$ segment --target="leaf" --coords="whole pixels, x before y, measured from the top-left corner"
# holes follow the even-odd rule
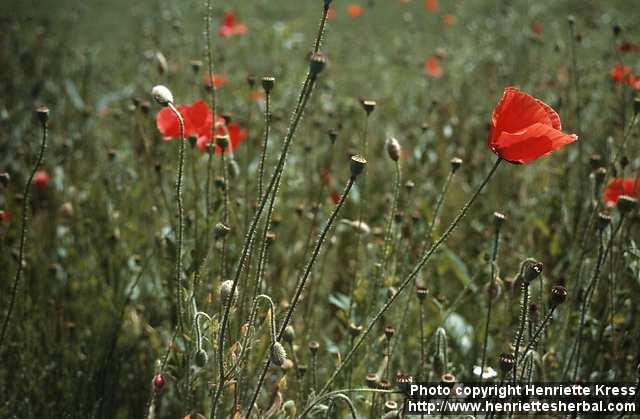
[[[346,295],[341,293],[337,293],[329,295],[329,303],[345,311],[349,309],[350,302],[350,298]]]
[[[464,286],[466,286],[470,283],[471,279],[467,265],[453,252],[450,249],[446,248],[444,250],[444,255],[448,261],[448,265],[454,272],[457,278],[461,281]]]

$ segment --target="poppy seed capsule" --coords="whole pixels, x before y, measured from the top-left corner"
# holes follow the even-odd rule
[[[335,144],[337,137],[337,132],[335,129],[332,129],[328,130],[328,135],[332,145]]]
[[[313,340],[308,343],[308,347],[313,356],[314,355],[318,352],[320,345],[318,341]]]
[[[349,332],[351,336],[355,338],[356,337],[362,332],[363,328],[363,326],[361,325],[357,325],[353,323],[350,323],[349,328]]]
[[[275,365],[280,366],[284,364],[287,359],[287,355],[285,349],[281,343],[275,342],[272,347],[271,352],[271,360]]]
[[[152,88],[151,94],[155,101],[162,106],[168,106],[169,103],[173,103],[174,99],[172,94],[170,90],[166,87],[162,85],[157,85]]]
[[[220,239],[225,237],[230,231],[230,227],[221,222],[219,222],[215,225],[214,232],[214,238],[219,240]]]
[[[378,387],[382,390],[389,390],[390,388],[390,383],[385,379],[379,381]]]
[[[297,368],[297,375],[298,379],[302,379],[306,373],[307,369],[308,369],[307,365],[303,365],[305,364],[301,365],[298,365]]]
[[[593,173],[596,187],[596,189],[600,189],[601,186],[606,178],[607,172],[606,168],[602,167],[598,167]]]
[[[256,82],[256,78],[255,75],[251,74],[248,74],[246,78],[246,80],[250,88],[252,88],[254,87]]]
[[[525,261],[525,264],[523,272],[523,278],[524,282],[528,285],[534,280],[542,273],[544,265],[542,262],[532,261]]]
[[[451,172],[453,172],[455,173],[461,166],[463,162],[463,160],[457,157],[455,157],[450,160],[450,166]]]
[[[385,412],[388,412],[396,410],[398,407],[398,403],[392,400],[389,400],[385,402]]]
[[[617,24],[614,24],[612,29],[613,31],[614,36],[618,37],[617,36],[621,33],[621,26]]]
[[[590,158],[590,165],[592,170],[595,170],[602,166],[601,165],[602,158],[600,154],[593,154]]]
[[[326,65],[326,55],[320,52],[315,52],[311,54],[309,68],[310,73],[312,76],[316,76],[323,71]]]
[[[277,237],[275,233],[271,232],[268,232],[266,235],[266,241],[267,245],[272,245],[275,241]]]
[[[599,231],[601,232],[605,229],[610,225],[612,221],[612,217],[610,215],[603,213],[599,213],[598,215],[597,226]]]
[[[494,221],[494,225],[497,230],[500,230],[506,219],[505,215],[499,212],[495,212],[493,213]]]
[[[418,285],[416,287],[416,294],[421,303],[423,301],[424,301],[428,294],[428,290],[425,287]]]
[[[510,353],[502,353],[499,357],[499,365],[501,370],[503,374],[505,374],[512,370],[513,366],[514,366],[515,362],[514,356]]]
[[[202,61],[198,60],[191,60],[190,64],[193,72],[194,74],[198,74],[202,66]]]
[[[220,300],[225,307],[227,304],[234,305],[237,300],[238,296],[238,290],[237,287],[230,302],[230,298],[233,286],[233,280],[226,280],[221,283],[220,288]]]
[[[408,180],[405,184],[405,188],[410,192],[411,191],[415,188],[415,184],[412,180]]]
[[[389,325],[385,327],[384,333],[387,340],[390,340],[393,336],[395,333],[395,329],[393,326]]]
[[[456,380],[455,376],[451,373],[446,373],[441,376],[441,383],[446,386],[450,388],[454,385]]]
[[[397,162],[399,160],[401,151],[401,147],[399,143],[395,138],[391,137],[386,140],[386,149],[389,156],[392,160]]]
[[[370,100],[362,100],[361,103],[363,108],[368,116],[374,111],[377,105],[376,101]]]
[[[363,157],[359,155],[353,155],[350,159],[351,178],[355,180],[364,170],[368,161]]]
[[[4,172],[0,173],[0,184],[1,184],[5,187],[7,187],[9,184],[10,180],[10,176],[7,172]]]
[[[216,137],[216,144],[223,150],[225,150],[229,145],[229,137],[226,135],[220,135]]]
[[[640,114],[640,97],[636,97],[634,100],[633,105],[634,115],[636,115]]]
[[[152,381],[153,386],[155,391],[158,392],[164,387],[165,381],[164,376],[163,378],[162,374],[158,373],[154,377]]]
[[[267,94],[271,92],[274,86],[275,82],[275,78],[271,76],[266,76],[262,78],[261,82],[263,89]]]
[[[563,303],[564,303],[567,297],[568,293],[567,289],[563,286],[557,285],[552,287],[551,291],[550,304],[552,308],[554,308]]]
[[[376,373],[368,373],[365,379],[365,383],[367,387],[371,389],[375,389],[379,386],[377,385],[378,377]]]
[[[621,214],[625,214],[635,209],[638,203],[637,199],[627,195],[621,195],[618,200],[616,206],[618,210],[619,210]]]
[[[50,112],[48,107],[44,106],[39,106],[41,107],[36,108],[35,112],[41,124],[45,124],[48,120],[49,114]]]

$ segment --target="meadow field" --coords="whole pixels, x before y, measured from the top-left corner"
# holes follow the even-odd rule
[[[395,0],[280,0],[2,1],[0,5],[0,418],[403,418],[402,378],[443,383],[640,383],[640,179],[640,7],[635,1]],[[622,411],[610,417],[635,417]]]

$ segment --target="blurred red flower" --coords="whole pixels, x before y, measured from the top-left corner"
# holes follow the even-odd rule
[[[439,7],[438,0],[425,0],[425,4],[424,5],[425,9],[431,12],[434,12],[438,11]]]
[[[449,27],[453,26],[456,22],[457,19],[455,15],[449,14],[445,14],[442,18],[445,25]]]
[[[543,27],[541,23],[537,21],[533,21],[531,24],[531,31],[537,35],[541,35],[543,31]]]
[[[604,192],[603,199],[606,204],[615,205],[621,195],[625,195],[637,198],[640,198],[640,183],[637,179],[631,178],[612,178],[609,182]]]
[[[44,170],[38,170],[34,175],[33,181],[35,185],[36,188],[41,191],[45,190],[49,184],[50,178],[49,174]]]
[[[622,53],[639,52],[640,52],[640,45],[635,44],[627,41],[625,41],[621,43],[621,44],[617,46],[617,50]]]
[[[224,16],[223,23],[218,32],[221,37],[228,37],[236,35],[241,35],[247,33],[247,26],[241,23],[236,23],[235,13],[231,12],[227,12]]]
[[[2,222],[7,222],[11,219],[11,215],[9,211],[3,210],[4,211],[0,211],[0,218]]]
[[[573,134],[566,134],[561,131],[561,122],[557,113],[547,104],[513,87],[506,87],[502,97],[493,111],[488,144],[491,150],[500,157],[513,164],[525,164],[552,153],[563,146],[576,141],[578,137]]]
[[[332,202],[336,205],[339,203],[340,199],[340,194],[337,190],[333,190],[331,193],[331,198]]]
[[[203,81],[204,85],[210,87],[213,82],[213,86],[217,89],[221,88],[228,83],[228,79],[226,75],[222,74],[214,73],[210,75],[206,74],[203,75]]]
[[[437,57],[431,55],[425,62],[425,72],[430,76],[436,78],[441,78],[443,75],[443,70],[441,66]]]
[[[624,80],[631,72],[631,70],[629,66],[618,64],[616,64],[611,70],[610,72],[611,78],[615,83],[619,83],[624,81]]]
[[[201,150],[206,152],[207,146],[212,140],[212,132],[213,116],[206,102],[202,100],[198,100],[189,105],[177,105],[176,107],[183,119],[184,123],[185,138],[192,137],[197,137],[197,145]],[[179,137],[180,133],[178,119],[169,108],[164,108],[156,115],[156,125],[166,141]],[[240,127],[237,123],[230,123],[227,127],[223,118],[216,116],[216,135],[223,135],[228,132],[230,139],[228,151],[233,151],[242,140],[246,139],[247,135],[246,131]],[[214,151],[218,154],[222,151],[217,145]]]
[[[359,17],[363,14],[364,10],[361,6],[355,4],[351,4],[347,6],[347,14],[351,17],[355,19]]]
[[[336,12],[334,8],[333,7],[329,7],[327,14],[327,18],[328,20],[332,20],[336,18]]]

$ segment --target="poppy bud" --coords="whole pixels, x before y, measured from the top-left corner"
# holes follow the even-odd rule
[[[41,106],[41,107],[36,108],[35,112],[41,123],[41,124],[45,124],[48,120],[49,114],[49,108],[45,106]]]
[[[174,99],[172,94],[170,90],[166,87],[162,85],[157,85],[152,88],[151,94],[155,101],[162,106],[168,106],[169,103],[173,103]]]
[[[498,232],[501,228],[503,224],[506,219],[505,215],[499,212],[495,212],[493,213],[494,219],[494,225],[497,231],[498,229]]]
[[[365,383],[368,388],[373,389],[377,389],[378,385],[377,386],[378,378],[378,377],[376,373],[368,373],[365,379]]]
[[[399,143],[395,138],[391,137],[386,140],[386,149],[389,156],[392,160],[397,162],[399,160],[401,151],[401,147]]]
[[[362,100],[361,103],[363,108],[368,116],[374,111],[377,105],[376,101],[370,100]]]
[[[281,366],[286,362],[287,356],[285,349],[281,343],[275,342],[272,347],[271,352],[271,360],[276,366]]]
[[[214,238],[218,240],[225,237],[230,231],[230,227],[221,222],[219,222],[215,225],[214,232]]]
[[[363,330],[363,326],[361,325],[357,325],[353,323],[350,323],[349,327],[349,331],[350,335],[354,338],[358,336],[362,331]]]
[[[232,297],[230,299],[233,286],[233,280],[226,280],[221,283],[220,288],[220,300],[225,307],[227,304],[234,305],[237,300],[238,296],[238,291],[237,287]]]
[[[38,190],[42,191],[46,190],[50,180],[50,176],[48,174],[45,170],[39,170],[35,172],[33,179],[35,186]]]
[[[367,164],[367,160],[362,156],[358,155],[354,155],[350,157],[351,178],[354,180],[363,172]]]
[[[416,288],[416,294],[420,302],[424,301],[428,294],[428,290],[424,287],[420,285],[417,285]]]
[[[9,184],[10,180],[10,176],[7,172],[4,172],[0,173],[0,184],[1,184],[5,187],[7,187]]]
[[[499,357],[499,365],[501,370],[503,374],[507,374],[509,372],[513,369],[515,363],[515,359],[512,353],[502,353]]]
[[[251,74],[249,74],[248,76],[247,74],[246,80],[248,84],[251,89],[255,86],[256,80],[256,79],[255,75]]]
[[[457,157],[455,157],[450,160],[450,164],[451,172],[455,173],[460,167],[462,165],[463,161],[463,160]]]
[[[290,344],[294,341],[295,334],[293,326],[289,325],[285,328],[283,336],[284,341]]]
[[[308,343],[308,347],[313,356],[314,355],[318,352],[320,345],[318,341],[313,340]]]
[[[610,225],[612,221],[612,217],[609,215],[604,213],[600,213],[598,214],[597,225],[598,229],[601,233],[605,229]]]
[[[544,265],[542,262],[538,262],[534,260],[527,260],[522,264],[524,264],[522,277],[525,284],[529,284],[539,276],[542,272]]]
[[[263,89],[267,94],[270,93],[274,86],[275,82],[275,78],[271,76],[266,76],[262,78],[261,82]]]
[[[193,74],[198,74],[202,66],[202,61],[198,60],[192,60],[190,63],[192,70],[195,73]]]
[[[208,356],[206,352],[201,349],[197,351],[195,358],[195,362],[197,366],[201,368],[205,366],[208,360]]]
[[[332,144],[335,144],[335,142],[337,138],[337,133],[335,129],[329,129],[328,131],[328,135],[330,140]]]
[[[561,304],[565,302],[568,293],[567,289],[563,286],[558,285],[552,287],[551,291],[550,304],[551,308],[554,308]]]
[[[152,381],[153,386],[155,391],[157,392],[161,391],[165,383],[165,380],[161,373],[157,373],[154,377]]]
[[[390,299],[396,295],[398,291],[397,290],[395,287],[392,286],[387,288],[387,299]]]
[[[384,333],[387,340],[390,340],[393,336],[395,333],[395,328],[391,325],[389,325],[385,327]]]
[[[637,207],[638,200],[630,196],[625,195],[621,195],[618,199],[616,207],[620,212],[621,214],[625,214],[633,210]]]
[[[315,52],[311,54],[309,71],[312,76],[316,76],[323,71],[326,65],[326,55],[320,52]]]

